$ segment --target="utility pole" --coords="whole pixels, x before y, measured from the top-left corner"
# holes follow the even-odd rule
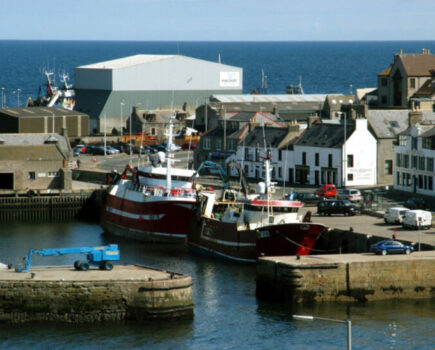
[[[20,107],[20,95],[21,89],[18,88],[17,91],[17,107]]]

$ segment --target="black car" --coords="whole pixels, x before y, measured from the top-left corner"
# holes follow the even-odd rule
[[[306,204],[317,204],[319,201],[324,199],[324,198],[313,193],[293,192],[293,193],[285,195],[285,199],[288,200],[297,200],[302,202]]]
[[[426,210],[427,208],[426,204],[424,200],[420,198],[409,198],[404,202],[404,206],[407,208],[414,210],[415,209],[419,209]]]
[[[357,210],[356,206],[352,204],[349,200],[321,200],[317,206],[319,215],[344,214],[342,215],[357,215]]]

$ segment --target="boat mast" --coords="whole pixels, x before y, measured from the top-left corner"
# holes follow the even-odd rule
[[[170,118],[169,116],[169,125],[167,138],[166,157],[166,171],[167,169],[166,176],[166,189],[168,196],[170,193],[172,185],[171,178],[171,172],[172,152],[171,153],[172,148],[173,126],[172,120],[175,119],[175,116],[171,116]]]

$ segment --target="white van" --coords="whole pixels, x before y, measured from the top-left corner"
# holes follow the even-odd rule
[[[429,229],[432,225],[432,214],[430,211],[420,210],[410,210],[408,211],[407,211],[403,220],[403,226],[408,228],[419,229]]]
[[[387,209],[384,214],[384,219],[385,223],[396,224],[402,224],[404,216],[405,216],[406,212],[410,210],[410,209],[403,207],[393,207],[388,209]]]

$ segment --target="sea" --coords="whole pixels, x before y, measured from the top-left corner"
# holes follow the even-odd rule
[[[259,300],[256,296],[256,265],[235,264],[192,254],[183,246],[142,243],[104,235],[98,222],[71,221],[32,224],[24,223],[1,223],[0,228],[0,262],[18,264],[31,248],[54,248],[92,246],[113,243],[120,244],[121,264],[140,264],[191,275],[193,279],[194,316],[192,320],[156,322],[110,322],[86,324],[37,323],[15,324],[2,324],[0,331],[0,349],[256,349],[345,349],[347,345],[347,330],[345,324],[318,320],[313,321],[295,320],[292,315],[299,314],[332,319],[352,321],[352,345],[354,349],[435,349],[435,300],[402,300],[361,304],[355,303],[331,303],[291,305],[283,302]],[[68,73],[73,83],[74,67],[136,54],[180,54],[217,62],[219,54],[222,63],[243,67],[245,93],[258,88],[261,83],[262,69],[267,76],[267,92],[273,94],[285,93],[285,87],[301,80],[305,93],[349,93],[357,88],[376,87],[378,74],[389,66],[396,52],[416,53],[425,48],[435,52],[435,41],[359,42],[155,42],[63,41],[0,41],[0,83],[8,107],[22,106],[28,96],[37,97],[42,83],[44,71],[51,70],[57,74]],[[33,265],[69,265],[76,259],[71,254],[59,257],[34,257]]]

